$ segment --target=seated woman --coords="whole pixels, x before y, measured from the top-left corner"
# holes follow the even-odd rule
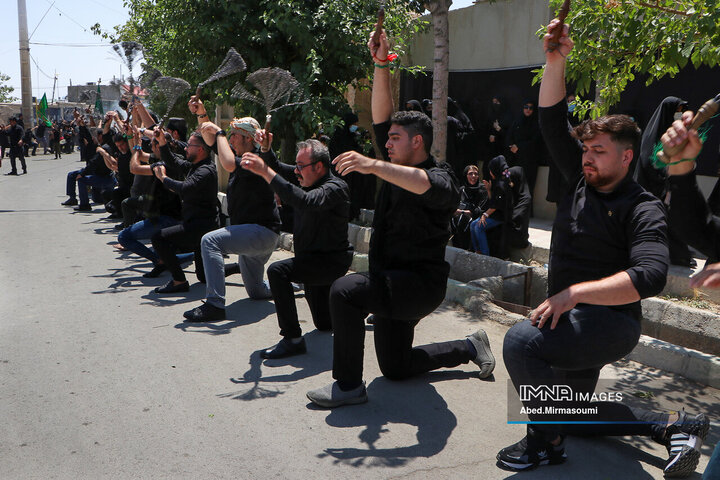
[[[524,248],[528,243],[528,232],[530,209],[532,200],[522,167],[508,167],[504,156],[500,155],[492,159],[489,163],[490,182],[484,182],[489,193],[488,209],[476,220],[471,223],[471,234],[472,246],[475,251],[484,255],[490,255],[490,249],[487,238],[487,231],[502,225],[501,238],[499,248],[494,255],[503,258],[507,257],[507,247]]]
[[[475,165],[469,165],[465,167],[463,174],[463,184],[460,191],[461,195],[460,202],[455,214],[451,220],[452,240],[453,246],[468,250],[470,247],[470,223],[479,217],[485,208],[488,198],[488,194],[484,185],[479,180],[479,168]]]

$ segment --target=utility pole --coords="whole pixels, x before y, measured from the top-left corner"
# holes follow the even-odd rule
[[[52,94],[51,104],[54,103],[54,99],[55,91],[57,80],[58,77],[56,72],[55,71],[54,78]]]
[[[33,118],[31,78],[28,31],[27,22],[27,13],[25,0],[18,0],[18,19],[19,41],[20,64],[21,70],[21,87],[22,109],[23,117],[26,123],[26,128],[31,128],[33,124]]]

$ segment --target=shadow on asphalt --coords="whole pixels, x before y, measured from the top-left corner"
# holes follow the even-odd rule
[[[460,371],[437,371],[399,382],[389,380],[384,377],[378,377],[368,385],[369,403],[361,405],[330,410],[325,422],[330,426],[338,428],[364,427],[358,437],[368,448],[329,447],[317,456],[321,458],[332,457],[335,464],[344,464],[356,467],[400,467],[406,465],[413,458],[428,458],[438,454],[444,449],[450,436],[457,425],[457,418],[448,408],[447,403],[432,385],[433,382],[477,378],[476,373]],[[400,428],[405,431],[408,426],[416,428],[415,442],[404,446],[382,447],[382,436],[393,428]]]
[[[230,378],[231,382],[237,385],[249,385],[249,387],[241,390],[221,394],[217,397],[246,401],[279,396],[292,386],[293,382],[318,375],[329,370],[332,364],[332,333],[314,330],[304,335],[308,350],[307,354],[280,359],[264,360],[259,356],[262,351],[273,346],[268,346],[252,353],[249,359],[249,369],[239,378]],[[292,373],[286,374],[263,376],[263,366],[270,368],[286,366],[291,366],[297,368]]]
[[[222,335],[230,333],[233,328],[250,325],[258,322],[275,313],[275,304],[267,300],[255,300],[246,298],[237,301],[226,308],[227,320],[222,320],[215,322],[205,322],[199,323],[183,322],[175,325],[175,328],[188,333],[202,333],[212,335]]]

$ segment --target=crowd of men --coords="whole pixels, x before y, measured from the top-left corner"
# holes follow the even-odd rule
[[[432,370],[475,362],[481,378],[491,376],[496,362],[483,329],[464,338],[413,347],[414,326],[439,306],[445,296],[449,267],[444,259],[452,222],[473,208],[461,206],[473,192],[462,188],[452,164],[438,162],[430,155],[432,124],[423,111],[394,111],[388,64],[388,42],[384,33],[368,44],[375,68],[372,85],[372,122],[382,160],[349,149],[332,156],[324,143],[314,138],[298,143],[294,166],[279,161],[273,149],[273,136],[250,117],[233,119],[227,131],[212,123],[201,100],[193,95],[187,105],[199,124],[189,136],[185,121],[172,118],[164,129],[140,102],[132,104],[128,119],[113,111],[107,114],[99,127],[88,125],[78,111],[74,117],[86,166],[67,175],[67,205],[81,212],[92,210],[91,200],[102,203],[120,220],[119,246],[153,263],[145,277],[171,276],[166,284],[153,290],[159,295],[181,295],[190,289],[182,265],[194,260],[197,279],[206,285],[206,301],[183,314],[189,323],[226,320],[226,276],[239,271],[249,298],[275,300],[280,340],[262,351],[262,357],[276,359],[307,352],[293,293],[302,284],[316,330],[333,330],[332,382],[306,393],[317,406],[331,408],[368,402],[363,363],[366,318],[373,315],[375,348],[381,373],[389,379],[403,379]],[[637,345],[641,331],[640,300],[657,294],[664,288],[669,261],[665,205],[628,176],[641,131],[627,115],[612,115],[590,120],[573,129],[568,122],[564,68],[573,47],[567,29],[554,20],[544,40],[547,62],[538,100],[539,128],[552,160],[569,187],[558,203],[550,255],[548,298],[507,332],[501,351],[515,389],[563,384],[577,392],[594,393],[601,368],[627,355]],[[665,476],[686,476],[695,471],[710,421],[703,413],[664,413],[641,410],[615,402],[570,402],[563,407],[595,407],[594,424],[581,415],[564,413],[548,422],[539,396],[522,399],[531,419],[523,439],[497,453],[498,466],[517,471],[566,461],[564,442],[567,435],[643,435],[668,447]],[[376,197],[368,272],[347,274],[354,254],[348,236],[352,193],[345,179],[352,175],[382,180]],[[477,221],[482,231],[492,228],[495,211],[518,207],[504,203],[504,196],[521,197],[525,210],[519,224],[526,222],[529,194],[523,168],[509,166],[500,151],[489,163],[486,187],[491,199]],[[666,135],[666,143],[693,140],[675,161],[673,201],[696,199],[686,160],[700,146],[685,114]],[[294,257],[267,265],[282,229],[279,207],[293,209]],[[701,216],[694,220],[696,237],[709,238],[700,246],[715,260],[718,224]],[[227,191],[228,222],[219,222],[218,174],[212,154],[230,175]],[[479,169],[471,165],[460,172],[470,187],[478,185]],[[700,282],[719,284],[717,269],[712,265]],[[563,28],[558,48],[550,48],[550,33]],[[480,233],[470,238],[482,252],[487,246]],[[522,152],[524,135],[518,135],[512,153]],[[238,265],[225,265],[224,256],[238,254]]]

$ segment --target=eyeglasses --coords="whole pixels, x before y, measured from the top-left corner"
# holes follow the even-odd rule
[[[187,148],[195,147],[200,148],[202,148],[202,145],[198,144],[192,144],[188,143],[187,146]]]
[[[534,105],[528,104],[527,104],[522,107],[525,109],[532,109],[530,110],[534,109]]]
[[[468,172],[467,176],[478,176],[480,175],[476,172]]]
[[[302,172],[303,169],[307,167],[315,164],[319,162],[320,161],[315,161],[304,165],[298,164],[295,165],[295,168],[299,171],[297,172]]]

